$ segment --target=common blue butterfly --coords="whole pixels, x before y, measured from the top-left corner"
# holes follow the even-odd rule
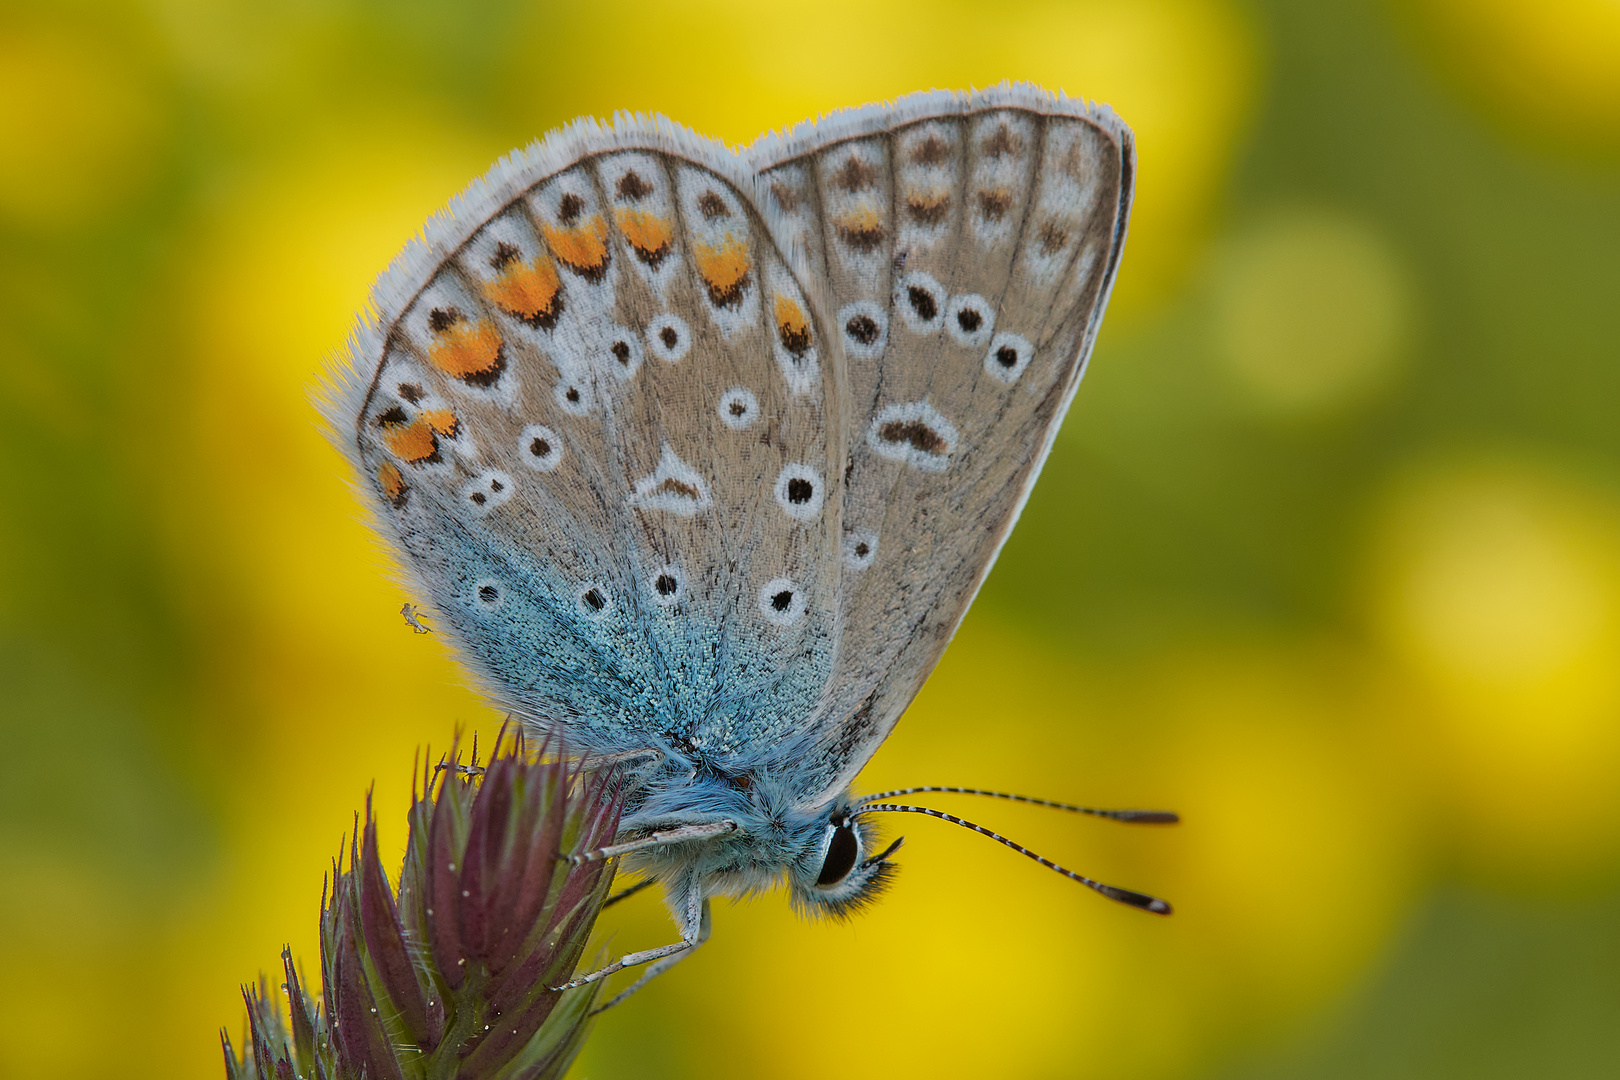
[[[861,816],[882,811],[927,813],[995,835],[935,810],[888,801],[927,787],[858,799],[847,789],[936,664],[1017,518],[1083,373],[1120,259],[1133,187],[1132,135],[1110,111],[1018,84],[974,94],[924,93],[834,116],[735,152],[662,119],[622,116],[608,127],[584,119],[501,162],[428,226],[382,277],[328,402],[328,416],[418,590],[491,698],[531,729],[624,769],[629,791],[619,843],[577,858],[614,858],[664,884],[681,942],[628,956],[570,985],[654,960],[642,983],[708,935],[708,897],[747,893],[785,879],[796,906],[838,916],[873,898],[893,871],[890,852],[870,853]],[[1086,879],[1040,860],[1117,900],[1166,913],[1163,901]],[[1174,820],[1156,811],[1086,811],[1138,822]]]

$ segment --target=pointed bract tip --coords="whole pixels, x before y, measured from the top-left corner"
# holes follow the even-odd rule
[[[271,994],[267,982],[242,987],[249,1034],[240,1052],[222,1030],[228,1080],[339,1080],[416,1075],[452,1074],[471,1080],[498,1077],[560,1078],[584,1037],[600,983],[559,995],[548,988],[571,978],[611,885],[612,864],[601,861],[557,872],[563,842],[595,848],[612,840],[618,829],[621,790],[598,770],[540,758],[516,731],[498,740],[482,768],[463,766],[455,744],[440,770],[457,774],[419,791],[408,816],[406,856],[396,888],[391,888],[378,860],[380,828],[368,793],[366,816],[343,841],[330,878],[323,882],[321,932],[325,1002],[306,999],[288,947],[282,949],[285,994]],[[498,1033],[458,1022],[458,1017],[507,1017]]]

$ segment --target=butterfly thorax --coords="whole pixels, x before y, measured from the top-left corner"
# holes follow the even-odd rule
[[[847,790],[814,806],[800,800],[790,772],[759,772],[742,775],[728,774],[669,757],[655,773],[633,780],[618,838],[626,842],[688,826],[730,822],[736,827],[722,835],[650,848],[626,856],[622,868],[664,881],[672,899],[694,889],[703,896],[745,897],[787,884],[794,905],[805,911],[841,916],[873,897],[892,875],[893,867],[868,854],[869,841],[850,813],[854,801]]]
[[[670,755],[653,773],[634,778],[627,797],[619,839],[630,840],[679,827],[726,821],[734,822],[737,828],[727,835],[654,849],[627,858],[626,867],[667,880],[695,874],[704,882],[706,895],[738,896],[764,890],[780,882],[788,865],[799,860],[821,834],[827,809],[794,806],[788,786],[772,775],[726,773],[701,762]]]

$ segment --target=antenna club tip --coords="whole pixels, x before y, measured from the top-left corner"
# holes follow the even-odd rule
[[[1177,812],[1171,811],[1143,810],[1145,811],[1129,811],[1127,816],[1123,816],[1122,820],[1136,824],[1178,824],[1182,820]]]
[[[1172,906],[1165,900],[1143,893],[1111,886],[1098,884],[1093,886],[1099,892],[1108,898],[1146,912],[1166,916],[1173,913]]]

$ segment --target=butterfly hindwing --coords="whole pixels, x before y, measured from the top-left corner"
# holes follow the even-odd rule
[[[542,727],[559,727],[576,748],[601,752],[664,746],[740,762],[799,726],[822,694],[835,655],[842,474],[842,390],[810,298],[751,200],[751,177],[720,147],[661,125],[631,123],[610,131],[580,126],[498,169],[379,287],[377,323],[356,341],[350,386],[334,409],[351,434],[346,440],[409,569],[495,700]]]
[[[843,624],[838,659],[819,709],[805,724],[811,747],[803,753],[804,798],[812,803],[848,783],[886,735],[945,648],[1017,517],[1082,373],[1114,275],[1130,201],[1132,149],[1128,131],[1108,113],[1033,90],[1006,88],[975,95],[926,94],[838,118],[753,148],[763,201],[778,212],[831,293],[827,305],[846,360],[850,418],[845,448]]]

